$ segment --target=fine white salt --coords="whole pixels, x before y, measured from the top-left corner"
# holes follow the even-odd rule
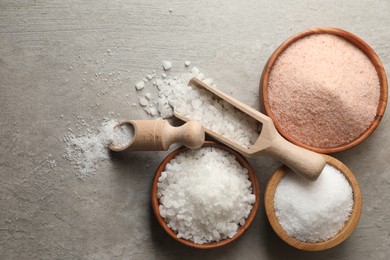
[[[177,233],[177,237],[192,241],[197,244],[201,244],[231,238],[236,234],[239,227],[245,224],[246,219],[250,213],[255,201],[255,196],[252,191],[251,183],[248,178],[248,171],[240,165],[232,154],[220,149],[209,147],[204,147],[196,150],[190,150],[177,156],[167,164],[159,179],[157,194],[160,203],[159,208],[160,213],[170,228]]]
[[[318,179],[314,182],[307,181],[295,174],[286,174],[279,183],[275,191],[274,204],[275,213],[281,226],[289,236],[293,237],[301,241],[314,243],[326,240],[335,236],[344,226],[350,215],[353,205],[353,193],[350,185],[343,174],[337,169],[327,164]]]
[[[109,159],[108,145],[114,141],[118,144],[121,145],[125,144],[128,139],[125,139],[125,136],[130,137],[131,141],[131,130],[124,128],[120,128],[120,130],[114,130],[114,126],[118,123],[116,120],[109,120],[102,123],[99,129],[95,130],[88,128],[86,130],[82,135],[77,136],[70,130],[65,135],[63,139],[66,145],[65,158],[68,159],[78,172],[76,174],[81,180],[95,173],[96,168],[104,161]]]

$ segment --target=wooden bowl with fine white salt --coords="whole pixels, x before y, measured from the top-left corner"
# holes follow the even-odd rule
[[[352,33],[336,28],[313,28],[297,34],[288,39],[279,46],[270,57],[264,68],[260,82],[260,103],[263,110],[274,122],[276,128],[286,139],[297,145],[316,152],[328,154],[347,150],[359,144],[368,138],[378,126],[384,114],[388,98],[388,83],[385,71],[382,63],[372,48],[364,41]]]
[[[335,207],[331,209],[326,206],[315,206],[324,203],[317,200],[318,194],[313,193],[322,191],[315,186],[311,187],[312,194],[305,194],[309,199],[304,199],[298,200],[290,193],[283,204],[284,208],[276,207],[276,198],[277,188],[281,181],[287,174],[291,174],[290,170],[285,166],[278,168],[274,173],[269,181],[265,190],[265,209],[267,217],[271,226],[279,237],[285,242],[291,246],[304,251],[319,251],[331,248],[341,243],[348,238],[355,229],[358,223],[362,210],[362,194],[358,182],[349,168],[341,162],[330,156],[324,155],[328,164],[343,174],[351,188],[352,196],[352,200],[351,211],[348,213],[346,222],[341,222],[341,229],[335,232],[336,234],[327,239],[314,242],[307,242],[307,240],[317,237],[324,237],[324,233],[333,228],[326,225],[319,227],[320,231],[311,230],[305,230],[297,224],[300,222],[295,220],[299,219],[308,226],[308,229],[312,226],[307,222],[318,223],[318,227],[322,224],[320,217],[328,218],[328,222],[324,221],[322,223],[330,223],[334,225],[333,219],[338,218],[338,213],[333,213],[345,210]],[[314,197],[309,205],[305,216],[299,216],[298,211],[292,210],[287,204],[301,205],[311,200],[309,197]],[[328,194],[321,194],[324,200],[332,201],[333,198]],[[291,231],[288,232],[303,233],[300,239],[296,238],[300,235],[289,235],[286,229]],[[309,215],[319,207],[323,207],[324,212],[312,213],[317,215]],[[340,187],[325,183],[330,190],[338,189]],[[286,225],[292,225],[291,223],[295,224],[292,232]],[[286,209],[285,214],[277,213],[277,210],[281,210]],[[302,236],[307,236],[309,239],[302,239]],[[334,196],[341,196],[335,192]],[[300,228],[302,231],[295,231]],[[302,206],[293,206],[298,208]],[[284,224],[280,223],[285,220]],[[331,214],[337,214],[334,216]]]
[[[159,166],[154,177],[152,188],[152,207],[157,220],[164,230],[175,240],[187,246],[200,249],[209,249],[223,246],[237,240],[249,227],[253,221],[259,205],[260,197],[260,190],[256,174],[246,159],[240,154],[222,144],[206,141],[201,148],[194,150],[184,147],[179,148],[168,155]],[[248,215],[237,224],[235,234],[231,233],[229,237],[224,237],[220,227],[215,224],[226,215],[239,216],[244,209]],[[221,166],[219,157],[211,164],[205,163],[206,157],[215,156],[208,151],[223,153],[231,163],[229,167],[239,167],[242,175],[229,175],[226,179],[224,174],[230,174],[232,171],[212,171]],[[197,158],[193,166],[187,166],[174,172],[175,165],[179,159],[183,164],[183,156],[189,155]],[[201,228],[205,238],[211,234],[221,238],[213,240],[209,237],[207,242],[199,242],[199,233],[194,229],[199,225]],[[246,194],[242,195],[241,191],[233,184],[234,180],[240,183],[245,183]],[[230,202],[237,205],[242,205],[247,199],[251,200],[244,208],[240,206],[231,208]],[[168,209],[167,197],[177,201],[168,202],[175,205]],[[182,233],[189,232],[191,237],[183,238]],[[188,179],[192,180],[193,184],[183,187],[182,183],[189,184]],[[167,186],[174,182],[176,186],[170,186],[168,195]],[[192,203],[187,201],[195,201],[191,207],[183,206]],[[174,228],[170,225],[178,225],[181,221],[180,228]],[[241,200],[240,196],[246,198],[237,204],[237,199]],[[197,168],[196,172],[191,172],[191,168]],[[202,179],[206,179],[208,183],[204,184]],[[187,226],[190,231],[183,231]],[[171,179],[165,182],[169,175]],[[222,205],[217,207],[207,205]],[[201,173],[208,173],[206,177]],[[171,209],[176,211],[168,213]],[[204,210],[205,206],[210,208]],[[184,171],[189,172],[184,175]],[[231,199],[227,199],[230,195]],[[201,221],[199,224],[199,216]]]

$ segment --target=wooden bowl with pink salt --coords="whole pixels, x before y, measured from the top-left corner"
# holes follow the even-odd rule
[[[333,153],[350,149],[367,139],[377,127],[383,116],[386,108],[388,96],[388,82],[383,65],[373,49],[364,41],[352,33],[336,28],[313,28],[294,35],[281,44],[272,54],[264,68],[260,82],[260,101],[262,108],[274,122],[277,129],[286,139],[302,147],[321,153]]]
[[[152,187],[152,207],[157,220],[164,230],[175,240],[183,244],[194,248],[205,249],[220,247],[230,243],[242,236],[254,220],[259,204],[260,191],[258,181],[255,173],[247,160],[240,154],[222,144],[206,141],[201,148],[193,150],[183,147],[174,151],[165,158],[156,171]]]
[[[276,170],[270,179],[266,187],[264,197],[265,209],[267,217],[276,234],[285,242],[291,246],[304,251],[319,251],[331,248],[341,243],[350,236],[357,226],[362,210],[362,195],[358,182],[349,168],[341,162],[330,156],[324,155],[327,163],[319,178],[313,182],[309,182],[290,172],[285,165]]]

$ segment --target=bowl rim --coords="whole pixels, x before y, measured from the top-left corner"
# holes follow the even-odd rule
[[[264,67],[260,80],[259,88],[261,109],[272,119],[278,132],[291,142],[297,145],[319,153],[329,154],[347,150],[354,147],[364,141],[372,134],[379,124],[382,119],[387,106],[388,96],[388,81],[384,67],[381,61],[373,49],[367,43],[357,36],[349,32],[339,28],[323,27],[316,28],[313,28],[297,33],[286,40],[272,53]],[[332,34],[340,37],[348,41],[363,51],[373,64],[377,72],[380,85],[380,95],[376,115],[368,128],[356,138],[350,142],[333,147],[317,147],[308,145],[295,139],[286,131],[280,126],[271,110],[269,103],[268,90],[268,83],[271,70],[276,61],[283,52],[286,49],[293,43],[307,36],[313,35],[315,34]]]
[[[251,211],[246,220],[244,225],[239,227],[236,234],[231,238],[227,238],[221,241],[204,244],[195,244],[194,242],[177,237],[176,233],[168,227],[165,221],[161,216],[159,210],[159,201],[157,197],[157,186],[158,180],[165,167],[167,163],[181,153],[190,150],[189,148],[183,146],[175,150],[165,157],[157,169],[153,180],[151,196],[152,194],[152,208],[157,220],[163,229],[173,238],[177,241],[185,245],[195,248],[204,249],[208,249],[220,247],[230,243],[242,236],[245,231],[249,228],[255,217],[259,207],[260,199],[260,189],[258,180],[255,172],[250,164],[241,154],[222,144],[210,141],[205,141],[204,143],[199,149],[203,147],[213,147],[221,149],[227,151],[235,156],[240,165],[248,169],[248,173],[249,179],[252,184],[252,191],[256,198]]]
[[[324,241],[314,243],[304,242],[288,235],[277,220],[274,207],[274,197],[277,185],[283,177],[288,169],[286,166],[282,166],[275,171],[267,184],[264,195],[264,204],[267,217],[271,226],[277,235],[285,242],[291,246],[304,251],[319,251],[329,249],[341,243],[350,236],[355,229],[362,213],[362,195],[361,190],[356,178],[348,167],[340,161],[328,155],[324,155],[327,163],[336,168],[342,172],[352,188],[354,204],[350,216],[342,229],[333,237]]]

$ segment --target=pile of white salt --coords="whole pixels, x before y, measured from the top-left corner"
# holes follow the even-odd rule
[[[159,208],[160,214],[165,220],[169,228],[177,233],[177,237],[192,241],[197,244],[202,244],[231,238],[236,234],[239,227],[245,224],[246,219],[250,213],[256,198],[252,191],[251,182],[248,178],[248,171],[237,162],[235,156],[221,149],[209,147],[203,147],[196,150],[189,150],[177,156],[169,162],[159,178],[157,194],[160,203]]]
[[[131,142],[134,135],[134,129],[125,125],[121,127],[115,127],[118,123],[118,121],[111,119],[102,123],[100,127],[96,130],[87,129],[85,133],[77,136],[71,131],[65,134],[64,139],[63,139],[66,145],[66,151],[65,156],[77,170],[77,176],[82,179],[93,174],[100,163],[110,158],[109,155],[108,145],[111,143],[119,147],[123,147],[127,145]]]
[[[318,34],[304,37],[290,45],[277,59],[270,73],[268,91],[270,108],[279,126],[296,140],[300,142],[314,147],[329,148],[349,143],[361,135],[370,125],[375,118],[379,101],[380,91],[379,78],[374,66],[367,56],[356,46],[340,37],[329,34]]]
[[[343,174],[337,169],[327,164],[319,177],[315,182],[307,181],[295,174],[286,173],[276,188],[274,199],[274,209],[279,223],[289,236],[293,237],[301,241],[314,243],[326,240],[333,237],[343,228],[351,213],[353,205],[353,192],[349,183]]]
[[[205,79],[204,75],[194,66],[190,73],[185,73],[179,77],[158,79],[153,81],[153,85],[159,89],[158,99],[153,99],[148,91],[144,96],[140,95],[139,99],[140,103],[149,114],[153,116],[159,116],[163,118],[169,118],[173,116],[173,110],[180,114],[191,120],[200,121],[204,127],[238,144],[248,148],[255,143],[259,135],[259,128],[258,124],[255,120],[226,102],[222,100],[215,99],[212,94],[204,90],[188,85],[190,78],[195,77],[214,87],[212,79]]]

